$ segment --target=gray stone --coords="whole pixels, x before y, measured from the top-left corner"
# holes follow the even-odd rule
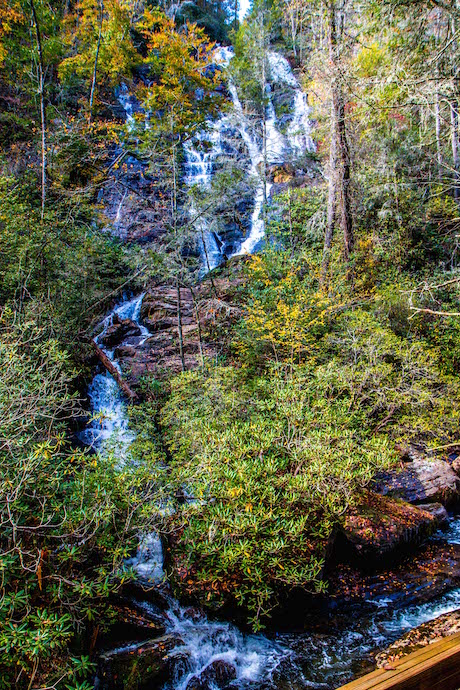
[[[375,480],[374,487],[375,491],[382,494],[400,498],[410,503],[416,504],[433,503],[440,503],[446,506],[451,506],[458,502],[460,497],[460,479],[447,462],[440,460],[434,460],[426,458],[417,457],[410,462],[405,463],[403,469],[394,470],[378,475]]]

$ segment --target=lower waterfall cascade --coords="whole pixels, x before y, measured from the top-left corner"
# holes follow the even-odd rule
[[[431,601],[420,604],[397,604],[389,597],[379,595],[366,601],[370,612],[357,616],[346,614],[336,620],[326,616],[324,622],[327,632],[280,632],[276,634],[249,634],[241,632],[234,624],[211,620],[205,615],[180,604],[172,595],[167,594],[166,630],[177,637],[179,650],[185,653],[187,662],[179,664],[165,690],[186,690],[190,681],[199,677],[213,662],[224,661],[235,667],[235,678],[230,686],[237,688],[265,688],[297,690],[312,688],[331,689],[349,680],[364,661],[368,661],[372,652],[390,643],[411,629],[460,607],[460,588],[454,588]],[[82,434],[82,440],[98,452],[104,452],[104,448],[115,447],[123,462],[129,462],[129,445],[135,437],[129,426],[125,402],[112,375],[97,373],[88,390],[94,420]],[[165,582],[161,542],[157,534],[141,535],[137,552],[125,564],[136,571],[141,581],[151,588]],[[140,345],[150,334],[139,317],[143,294],[133,298],[127,297],[109,313],[101,325],[102,329],[97,338],[98,344],[117,367],[113,352],[102,344],[101,339],[115,316],[132,319],[141,328],[135,344]],[[460,518],[452,517],[446,532],[439,531],[432,539],[445,541],[449,544],[460,544]],[[135,602],[148,617],[151,606],[148,600],[140,601],[137,596]]]

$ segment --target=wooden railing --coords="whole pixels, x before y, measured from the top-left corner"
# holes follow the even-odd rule
[[[389,663],[386,669],[379,669],[339,688],[338,690],[460,690],[460,632],[420,649],[395,662]]]

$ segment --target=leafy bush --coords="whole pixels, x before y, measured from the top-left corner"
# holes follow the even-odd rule
[[[129,575],[122,570],[123,559],[137,546],[138,529],[148,524],[152,514],[149,507],[152,484],[151,474],[143,467],[121,467],[112,456],[96,457],[72,448],[65,438],[66,419],[79,412],[78,400],[69,392],[73,376],[67,355],[50,335],[31,321],[21,323],[7,310],[3,310],[0,322],[0,455],[2,470],[0,480],[0,665],[2,669],[1,688],[31,687],[34,680],[47,686],[62,678],[56,687],[89,687],[76,680],[92,670],[88,660],[77,658],[76,633],[88,635],[104,622],[109,597]],[[70,643],[74,649],[74,658],[69,653]]]
[[[377,469],[388,466],[394,460],[390,445],[383,437],[368,438],[360,432],[360,415],[349,411],[350,398],[332,393],[325,372],[309,367],[284,367],[280,365],[271,368],[266,376],[246,379],[233,368],[217,368],[206,375],[196,372],[185,374],[173,380],[171,397],[161,412],[161,421],[171,455],[170,477],[185,490],[186,500],[172,516],[166,518],[166,529],[174,528],[174,575],[176,583],[210,605],[233,600],[246,608],[256,629],[275,602],[277,594],[287,588],[302,587],[311,591],[321,591],[324,587],[322,572],[327,545],[333,529],[358,489],[369,481]]]

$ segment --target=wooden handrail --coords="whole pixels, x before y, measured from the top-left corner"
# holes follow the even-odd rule
[[[337,690],[460,690],[460,633],[457,633],[420,649],[391,664],[391,668],[376,670],[343,686]]]

